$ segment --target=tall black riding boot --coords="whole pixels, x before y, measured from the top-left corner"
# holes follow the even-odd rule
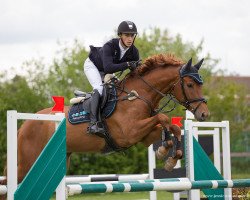
[[[93,92],[93,93],[90,105],[90,123],[88,129],[87,128],[88,133],[96,134],[97,133],[104,133],[105,131],[103,127],[103,125],[101,121],[98,121],[99,109],[100,95],[98,91],[98,90],[95,89]]]

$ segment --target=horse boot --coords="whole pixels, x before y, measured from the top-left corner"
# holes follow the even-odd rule
[[[93,93],[90,105],[90,122],[89,126],[87,130],[87,132],[91,134],[104,135],[105,131],[103,124],[101,121],[98,121],[98,116],[100,108],[99,109],[100,96],[99,91],[95,89],[93,92]]]

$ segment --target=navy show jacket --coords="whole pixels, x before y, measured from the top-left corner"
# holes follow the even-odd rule
[[[139,59],[139,53],[138,49],[134,46],[134,44],[127,50],[121,60],[120,59],[120,55],[119,38],[114,38],[109,41],[102,46],[104,47],[98,47],[90,46],[91,52],[90,50],[89,58],[95,65],[98,69],[100,71],[105,73],[105,74],[109,73],[113,73],[124,70],[128,68],[127,62],[132,61],[138,61]]]

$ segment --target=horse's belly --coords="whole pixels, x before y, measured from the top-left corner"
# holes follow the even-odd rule
[[[97,152],[101,151],[104,147],[105,145],[105,140],[95,135],[87,134],[85,130],[86,130],[87,125],[83,124],[84,125],[69,125],[67,128],[67,151],[70,152]]]

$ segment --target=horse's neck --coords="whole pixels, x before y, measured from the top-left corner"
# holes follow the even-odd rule
[[[157,107],[159,103],[163,96],[159,94],[161,93],[166,94],[168,90],[170,90],[173,85],[177,80],[179,76],[178,67],[170,67],[166,68],[160,69],[155,69],[150,72],[146,75],[141,77],[143,78],[141,79],[136,76],[127,82],[126,87],[130,90],[136,90],[140,96],[147,100],[147,101],[152,103],[152,107]],[[142,106],[147,106],[142,100],[141,102]]]
[[[179,74],[178,68],[176,67],[167,67],[169,68],[162,69],[158,69],[154,70],[143,78],[153,87],[157,90],[164,94],[165,94],[172,88],[174,83],[178,80]],[[152,100],[154,100],[161,101],[159,100],[163,97],[160,94],[148,87],[147,90],[147,91],[150,95]]]

